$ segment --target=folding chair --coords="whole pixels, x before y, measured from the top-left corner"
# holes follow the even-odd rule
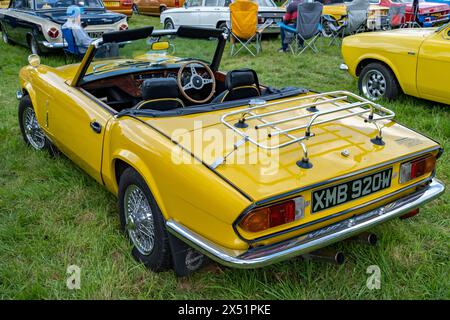
[[[246,0],[239,0],[230,4],[229,8],[230,12],[230,28],[231,56],[234,56],[244,48],[254,56],[261,51],[261,33],[258,29],[258,5],[254,2]]]
[[[347,12],[345,20],[338,26],[336,26],[332,23],[328,24],[332,33],[332,38],[329,44],[329,46],[338,41],[336,39],[342,38],[346,35],[351,35],[360,32],[364,31],[367,25],[368,13],[370,4],[369,0],[355,0],[347,5],[346,8]],[[330,21],[331,17],[327,16],[323,16],[324,19]]]
[[[67,43],[67,47],[64,48],[65,58],[65,64],[67,64],[67,56],[70,55],[75,57],[80,60],[83,56],[79,51],[78,47],[73,36],[72,30],[68,28],[62,28],[62,37],[63,42]]]
[[[419,19],[419,0],[413,0],[412,6],[413,12],[413,20],[411,21],[406,22],[404,26],[408,28],[421,28],[421,25],[418,23]]]
[[[278,23],[279,26],[287,32],[294,34],[294,36],[289,45],[292,53],[296,55],[301,55],[308,47],[316,53],[319,52],[315,44],[322,31],[321,18],[323,9],[323,5],[319,2],[313,2],[311,3],[303,3],[298,5],[297,12],[297,22],[296,29],[283,23]],[[299,46],[299,41],[303,41],[303,46]]]
[[[385,29],[388,29],[401,28],[405,25],[406,21],[406,5],[402,4],[396,5],[392,4],[389,8],[387,20]]]

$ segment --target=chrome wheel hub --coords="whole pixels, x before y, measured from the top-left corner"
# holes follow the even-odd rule
[[[368,98],[372,100],[376,100],[381,98],[385,96],[386,90],[386,79],[380,71],[376,70],[371,70],[366,73],[363,79],[362,84],[362,90],[364,95]]]
[[[148,255],[153,251],[155,238],[154,229],[154,223],[152,211],[144,192],[136,185],[131,185],[126,188],[124,199],[124,209],[126,221],[126,229],[133,244],[140,253],[144,255]]]
[[[34,111],[31,107],[27,107],[23,113],[23,124],[26,137],[31,146],[36,149],[39,150],[43,149],[45,145],[45,136],[40,128],[35,115]]]

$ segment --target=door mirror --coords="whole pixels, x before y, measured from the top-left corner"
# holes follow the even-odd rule
[[[189,6],[188,1],[185,1],[183,5],[186,10]]]
[[[151,50],[154,51],[164,51],[168,50],[170,45],[169,42],[165,41],[160,41],[162,42],[153,42],[151,45]]]

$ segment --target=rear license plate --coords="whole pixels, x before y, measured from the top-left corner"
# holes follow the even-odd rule
[[[120,2],[113,2],[105,1],[104,3],[105,7],[118,7],[120,6]]]
[[[88,32],[88,35],[92,38],[96,39],[102,37],[103,33],[104,32]]]
[[[366,176],[329,187],[314,191],[312,194],[312,213],[316,213],[323,210],[328,209],[341,204],[367,196],[371,194],[391,187],[392,167]]]

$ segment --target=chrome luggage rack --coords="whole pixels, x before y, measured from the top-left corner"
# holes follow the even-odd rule
[[[394,112],[380,105],[347,91],[334,91],[325,93],[306,95],[269,103],[261,99],[253,99],[248,102],[249,107],[224,114],[221,118],[221,122],[243,138],[234,145],[234,149],[226,155],[215,160],[210,167],[214,169],[226,162],[227,157],[243,144],[249,142],[260,148],[271,150],[288,146],[295,143],[299,143],[303,151],[303,158],[296,163],[299,167],[307,169],[312,167],[306,146],[303,141],[311,138],[316,135],[311,131],[314,126],[356,116],[363,118],[365,123],[373,124],[378,131],[376,137],[370,140],[373,144],[380,145],[385,144],[382,138],[382,126],[377,123],[382,120],[392,120],[395,116]],[[275,144],[260,142],[251,137],[249,125],[249,120],[255,120],[259,122],[252,128],[256,131],[265,128],[269,128],[268,138],[282,135],[288,140]],[[273,121],[267,121],[268,117],[298,110],[306,110],[308,113],[277,119]],[[271,107],[290,102],[301,102],[300,104],[285,108],[261,113],[255,113],[267,107]],[[297,125],[282,129],[276,126],[280,124],[285,124],[302,119],[308,120],[305,124]],[[320,111],[320,107],[332,103],[336,108]],[[236,115],[241,115],[236,123],[231,123],[230,117],[236,119]],[[294,135],[294,131],[303,131],[304,135]],[[312,100],[314,101],[301,104],[302,100]],[[333,114],[342,112],[346,113],[333,116]],[[324,115],[332,115],[324,120]]]

